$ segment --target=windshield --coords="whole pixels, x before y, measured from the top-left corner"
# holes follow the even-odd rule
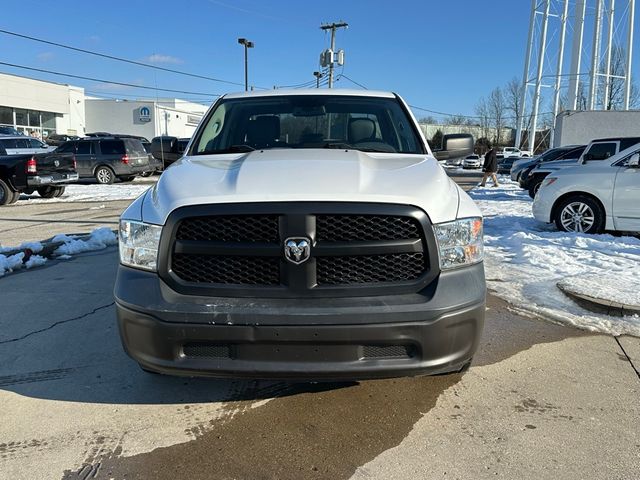
[[[250,151],[256,149],[293,148],[327,148],[356,149],[360,151],[417,154],[425,153],[412,122],[397,99],[391,98],[327,95],[292,95],[288,96],[245,98],[222,100],[208,116],[194,143],[191,154],[196,155]]]

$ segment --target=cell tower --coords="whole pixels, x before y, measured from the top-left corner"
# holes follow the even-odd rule
[[[525,57],[521,101],[516,136],[516,146],[523,147],[524,131],[528,132],[526,146],[534,153],[538,126],[543,115],[551,136],[549,144],[553,146],[553,135],[556,119],[561,107],[566,110],[595,110],[616,108],[628,110],[631,96],[631,71],[633,51],[635,0],[532,0],[527,48]],[[622,100],[620,105],[613,106],[610,98],[613,83],[622,87]],[[567,60],[565,52],[569,37],[571,45],[571,57]],[[584,92],[588,85],[588,95]],[[602,34],[606,26],[606,35]]]

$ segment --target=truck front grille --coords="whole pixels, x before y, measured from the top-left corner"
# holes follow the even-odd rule
[[[417,208],[397,205],[313,203],[240,204],[186,207],[175,211],[169,218],[163,234],[167,254],[159,259],[160,274],[170,286],[182,293],[199,295],[277,297],[384,295],[393,293],[388,289],[395,286],[406,292],[414,292],[425,286],[427,280],[438,274],[433,269],[435,248],[429,248],[433,235],[430,223],[424,214]],[[297,265],[285,259],[285,239],[292,238],[307,238],[311,244],[310,255],[307,261]]]
[[[181,278],[194,283],[251,285],[279,285],[279,262],[277,258],[267,257],[241,256],[222,256],[175,254],[173,258],[173,271]]]
[[[389,282],[405,282],[418,279],[425,270],[423,253],[402,253],[398,254],[351,256],[317,257],[317,279],[318,285],[329,285],[362,284]]]

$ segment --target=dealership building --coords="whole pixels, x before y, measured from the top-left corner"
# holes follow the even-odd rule
[[[15,75],[0,73],[0,126],[11,126],[23,133],[28,134],[33,131],[44,138],[54,133],[82,136],[92,132],[105,132],[143,136],[149,139],[159,135],[171,135],[179,137],[190,137],[207,109],[206,105],[175,99],[131,100],[108,99],[85,95],[84,88],[63,84],[38,80]]]

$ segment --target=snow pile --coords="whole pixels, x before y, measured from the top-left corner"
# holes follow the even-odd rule
[[[65,242],[55,250],[54,255],[60,259],[69,259],[71,255],[91,251],[100,250],[112,245],[116,245],[118,241],[115,233],[108,228],[105,227],[94,230],[88,237],[79,237],[63,235],[59,235],[53,238],[51,242]],[[25,253],[21,252],[13,255],[2,255],[0,252],[0,278],[6,274],[24,267],[28,269],[45,264],[47,260],[44,256],[32,255],[24,262]],[[39,242],[23,243],[19,248],[24,250],[29,249],[35,254],[43,250],[44,246]],[[16,250],[15,248],[9,249],[5,248],[0,251]]]
[[[92,232],[89,238],[85,239],[79,239],[65,235],[58,235],[52,239],[52,242],[62,241],[66,242],[53,253],[59,255],[69,255],[104,249],[109,246],[117,244],[117,238],[114,232],[107,227],[103,227],[97,229]]]
[[[563,294],[556,286],[558,282],[573,277],[581,278],[582,289],[586,291],[605,293],[601,288],[606,278],[616,277],[618,291],[615,297],[622,303],[632,304],[637,294],[637,278],[640,261],[640,239],[631,236],[593,235],[559,232],[552,226],[535,221],[531,212],[532,201],[526,192],[503,176],[500,187],[476,188],[469,193],[485,215],[485,230],[486,273],[489,288],[521,310],[589,330],[613,334],[628,334],[640,336],[640,317],[636,315],[618,318],[589,312],[577,305]]]
[[[634,310],[640,310],[640,278],[632,278],[624,277],[620,278],[617,274],[594,274],[592,273],[564,279],[557,284],[563,287],[569,291],[582,296],[593,297],[600,299],[605,299],[613,306],[627,306]]]

